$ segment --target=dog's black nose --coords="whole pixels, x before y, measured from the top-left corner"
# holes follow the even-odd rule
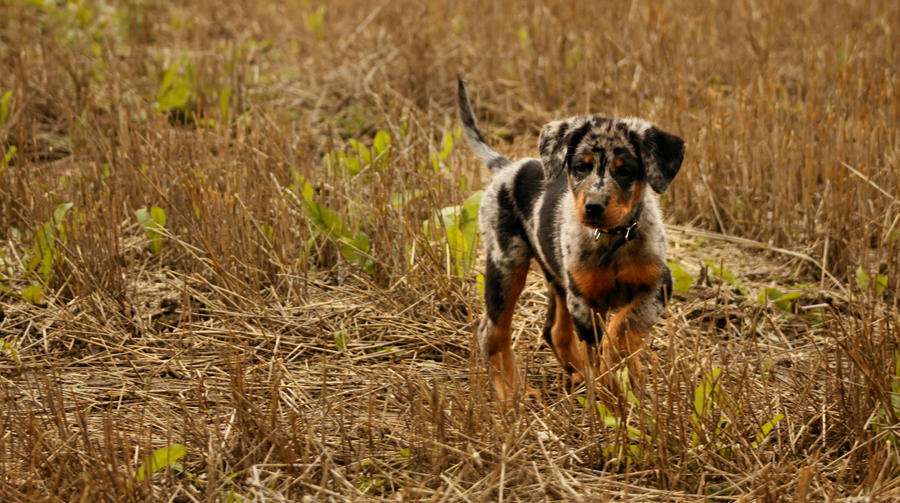
[[[605,209],[605,205],[599,201],[593,200],[588,200],[585,204],[585,213],[588,218],[598,218],[602,216]]]

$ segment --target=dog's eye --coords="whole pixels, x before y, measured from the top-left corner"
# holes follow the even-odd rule
[[[593,158],[591,154],[585,154],[583,158],[584,163],[589,165],[592,164],[593,160]]]
[[[624,177],[635,176],[638,169],[638,163],[632,158],[625,158],[617,156],[613,159],[614,171],[614,175]]]
[[[575,175],[579,176],[583,176],[590,172],[593,167],[590,163],[578,162],[573,166],[573,171]]]

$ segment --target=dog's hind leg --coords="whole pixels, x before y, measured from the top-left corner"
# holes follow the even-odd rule
[[[582,345],[575,336],[573,322],[567,306],[565,294],[556,292],[552,286],[548,294],[550,299],[548,307],[547,319],[544,330],[544,338],[551,347],[561,366],[572,374],[572,388],[579,386],[585,379],[587,368],[587,361],[581,347]]]
[[[488,256],[485,278],[485,297],[486,313],[479,326],[478,337],[479,344],[486,361],[489,374],[500,401],[507,406],[520,396],[538,398],[537,391],[526,384],[516,367],[511,345],[511,322],[516,303],[523,289],[529,268],[529,261],[527,257],[513,264],[498,264]]]

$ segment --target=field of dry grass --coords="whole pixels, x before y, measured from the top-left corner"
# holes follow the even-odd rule
[[[384,499],[448,501],[733,501],[890,501],[900,498],[900,295],[900,2],[802,1],[521,2],[306,1],[282,3],[6,0],[0,6],[0,493],[3,501],[354,501]],[[553,118],[588,112],[646,117],[687,140],[686,164],[663,201],[670,229],[670,259],[684,271],[674,300],[653,334],[645,361],[649,386],[618,402],[597,404],[592,390],[565,393],[563,373],[540,340],[545,298],[537,273],[531,277],[513,326],[517,352],[529,381],[543,393],[543,404],[500,411],[470,342],[480,312],[478,255],[469,200],[490,176],[457,138],[455,76],[468,80],[477,115],[490,142],[508,157],[535,155],[538,128]]]

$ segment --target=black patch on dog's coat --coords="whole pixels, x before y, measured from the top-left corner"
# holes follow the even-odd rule
[[[537,228],[537,235],[540,247],[546,258],[546,267],[558,282],[562,276],[562,266],[560,262],[560,249],[558,227],[558,223],[555,218],[556,212],[559,208],[562,197],[568,189],[566,177],[557,177],[547,182],[543,200],[543,206],[539,215],[539,222]]]
[[[507,289],[504,283],[509,281],[509,278],[505,276],[500,268],[488,257],[485,272],[485,301],[486,313],[488,317],[493,323],[497,323],[498,320],[503,311],[506,300],[506,293]]]
[[[543,171],[539,161],[535,160],[524,164],[514,180],[513,187],[515,202],[521,213],[530,218],[537,197],[543,189],[544,181]]]
[[[498,243],[502,251],[508,251],[514,239],[522,239],[528,241],[519,217],[516,213],[513,196],[510,191],[504,187],[498,193],[498,199],[501,204],[499,208],[498,221],[500,224],[500,230],[497,234]]]

